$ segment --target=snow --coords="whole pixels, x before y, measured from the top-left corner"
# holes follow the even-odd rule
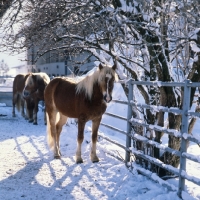
[[[200,52],[200,48],[198,48],[195,42],[191,41],[190,44],[190,46],[192,50],[193,51],[197,53]]]
[[[100,159],[100,163],[92,163],[89,156],[91,145],[91,122],[86,123],[84,139],[82,147],[83,164],[76,164],[75,159],[77,126],[74,119],[70,119],[63,128],[60,141],[62,157],[60,161],[53,159],[53,154],[48,148],[46,136],[46,127],[43,120],[43,113],[40,108],[38,115],[38,126],[33,125],[24,120],[18,112],[16,118],[12,118],[12,107],[7,107],[3,102],[0,106],[0,137],[0,199],[4,200],[19,199],[31,200],[46,199],[51,200],[55,199],[96,200],[107,200],[111,199],[120,200],[153,200],[179,200],[176,191],[171,191],[164,187],[161,179],[154,174],[147,171],[134,163],[132,163],[132,169],[126,167],[124,163],[117,159],[117,157],[124,159],[125,153],[123,149],[109,142],[104,139],[100,138],[97,145],[97,153]],[[200,199],[200,187],[187,181],[186,182],[186,193],[184,193],[184,199]],[[119,143],[125,145],[125,136],[119,133],[101,126],[99,132],[109,138],[113,139]],[[125,105],[118,104],[111,102],[108,107],[107,111],[113,113],[127,117],[127,109]],[[125,131],[127,122],[104,115],[102,122],[109,124]],[[191,161],[187,165],[187,173],[191,176],[200,177],[200,165]],[[119,83],[116,83],[114,90],[113,99],[126,100]],[[188,153],[195,155],[199,155],[199,147],[193,143],[188,149]],[[177,179],[169,179],[167,183],[173,188],[178,188],[178,183]],[[193,133],[198,132],[200,126],[196,126]],[[157,181],[152,181],[149,177],[154,177]],[[145,176],[141,174],[149,174],[149,176]]]

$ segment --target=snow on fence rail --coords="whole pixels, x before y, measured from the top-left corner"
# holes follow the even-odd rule
[[[114,141],[102,135],[99,136],[117,145],[125,150],[125,162],[127,165],[130,160],[130,155],[132,154],[143,159],[150,163],[162,168],[178,176],[179,178],[179,183],[178,188],[168,183],[159,177],[155,174],[146,169],[138,168],[137,169],[140,173],[147,176],[153,180],[160,183],[161,185],[165,186],[169,189],[177,191],[179,198],[185,193],[185,179],[194,183],[200,186],[200,179],[196,177],[188,175],[186,171],[186,159],[188,159],[198,163],[200,163],[200,157],[187,153],[187,142],[190,141],[194,142],[200,145],[200,140],[194,136],[188,134],[188,121],[190,116],[200,117],[200,113],[193,112],[190,110],[190,99],[191,87],[200,87],[200,83],[193,83],[189,80],[185,80],[185,82],[155,82],[137,81],[129,80],[128,84],[129,90],[128,98],[128,102],[125,101],[113,100],[114,102],[128,105],[127,119],[123,117],[110,113],[105,113],[106,115],[127,121],[127,131],[124,131],[110,125],[102,123],[100,124],[106,127],[119,132],[126,135],[126,144],[125,146]],[[133,100],[133,85],[144,85],[162,87],[160,86],[175,87],[183,87],[184,89],[183,105],[182,109],[176,108],[169,108],[161,106],[154,106],[145,104],[135,103]],[[141,120],[136,119],[132,118],[132,106],[134,106],[148,109],[153,110],[157,112],[161,111],[166,112],[182,115],[182,119],[181,128],[180,132],[176,130],[172,129],[168,129],[157,125],[150,125],[145,123]],[[154,141],[150,140],[143,136],[136,134],[131,134],[131,125],[139,125],[156,131],[160,131],[165,133],[176,137],[181,138],[181,146],[180,151],[172,149]],[[180,168],[178,169],[170,165],[168,165],[159,160],[148,155],[141,151],[139,151],[135,148],[130,145],[137,141],[143,142],[143,145],[149,145],[163,150],[180,157]]]

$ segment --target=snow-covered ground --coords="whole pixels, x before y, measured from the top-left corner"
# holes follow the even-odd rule
[[[54,160],[52,152],[48,149],[46,138],[46,127],[43,121],[43,112],[39,110],[38,125],[34,126],[23,119],[18,112],[16,118],[12,118],[12,108],[0,103],[0,198],[2,200],[22,199],[29,200],[43,200],[64,199],[68,200],[72,199],[79,200],[105,200],[109,199],[120,200],[178,200],[176,192],[168,191],[166,188],[142,175],[138,174],[134,167],[132,171],[126,168],[124,164],[111,155],[114,154],[120,157],[124,157],[124,152],[115,145],[110,143],[105,140],[100,138],[97,146],[97,152],[100,159],[100,163],[92,163],[89,158],[91,143],[91,124],[87,123],[85,130],[85,138],[82,146],[83,164],[76,164],[75,161],[77,126],[73,119],[70,119],[63,129],[61,136],[61,144],[62,160]],[[117,132],[100,127],[100,133],[108,136],[115,140],[125,144],[125,140],[124,136]],[[186,182],[187,186],[186,188],[190,196],[184,199],[200,199],[200,187]],[[111,112],[116,112],[122,116],[126,116],[126,107],[110,103],[108,110]],[[199,164],[188,162],[187,167],[190,174],[200,177],[200,168]],[[115,124],[121,129],[126,130],[126,123],[115,121],[105,115],[102,121],[108,124]],[[124,97],[119,85],[116,85],[114,93],[114,98],[124,100]],[[188,151],[193,153],[199,155],[199,147],[192,143]],[[169,180],[169,183],[178,186],[177,180]],[[199,132],[198,123],[194,130],[195,134]]]

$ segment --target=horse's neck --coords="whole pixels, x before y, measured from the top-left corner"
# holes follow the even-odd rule
[[[43,100],[44,100],[44,94],[45,84],[43,80],[42,80],[38,82],[37,85],[37,95],[38,99]]]
[[[102,101],[103,97],[103,95],[100,89],[100,85],[99,87],[98,83],[95,83],[93,87],[93,90],[92,99],[94,99],[98,101],[98,100],[101,101]]]

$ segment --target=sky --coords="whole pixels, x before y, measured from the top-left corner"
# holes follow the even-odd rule
[[[21,60],[25,60],[25,56],[24,52],[23,54],[10,55],[9,52],[3,52],[5,53],[0,52],[0,61],[4,60],[4,61],[9,67],[10,68],[18,66],[22,64],[23,64],[27,63],[25,61],[21,61]]]
[[[73,119],[69,119],[68,123],[63,126],[60,142],[62,156],[61,160],[53,160],[53,154],[49,149],[47,145],[46,130],[43,119],[43,113],[41,108],[38,113],[38,125],[33,125],[24,120],[18,112],[16,118],[12,118],[12,107],[8,107],[5,103],[0,103],[0,139],[0,199],[7,200],[22,200],[47,200],[61,199],[72,200],[168,200],[179,200],[176,191],[171,191],[137,172],[136,168],[140,167],[136,163],[132,163],[132,169],[128,169],[124,164],[114,157],[114,155],[123,158],[125,154],[123,150],[115,145],[110,143],[100,137],[97,146],[97,154],[100,160],[98,163],[92,163],[89,156],[91,145],[91,122],[87,123],[84,132],[84,140],[82,146],[82,155],[84,162],[81,164],[75,164],[77,125]],[[120,133],[100,126],[99,133],[125,145],[125,137]],[[186,190],[189,195],[184,195],[184,200],[200,199],[200,187],[186,181]],[[125,105],[117,104],[112,102],[108,104],[107,111],[126,117],[127,109]],[[104,115],[102,121],[103,122],[126,131],[126,123],[122,121],[117,121],[113,118]],[[196,177],[200,177],[200,166],[196,163],[187,162],[187,171]],[[113,99],[123,100],[127,100],[121,86],[118,82],[114,88]],[[192,143],[187,151],[197,156],[199,155],[199,146]],[[175,179],[171,179],[167,182],[177,188],[179,182]],[[199,133],[200,126],[200,122],[198,121],[194,129],[194,135]],[[164,137],[163,143],[166,141]]]

